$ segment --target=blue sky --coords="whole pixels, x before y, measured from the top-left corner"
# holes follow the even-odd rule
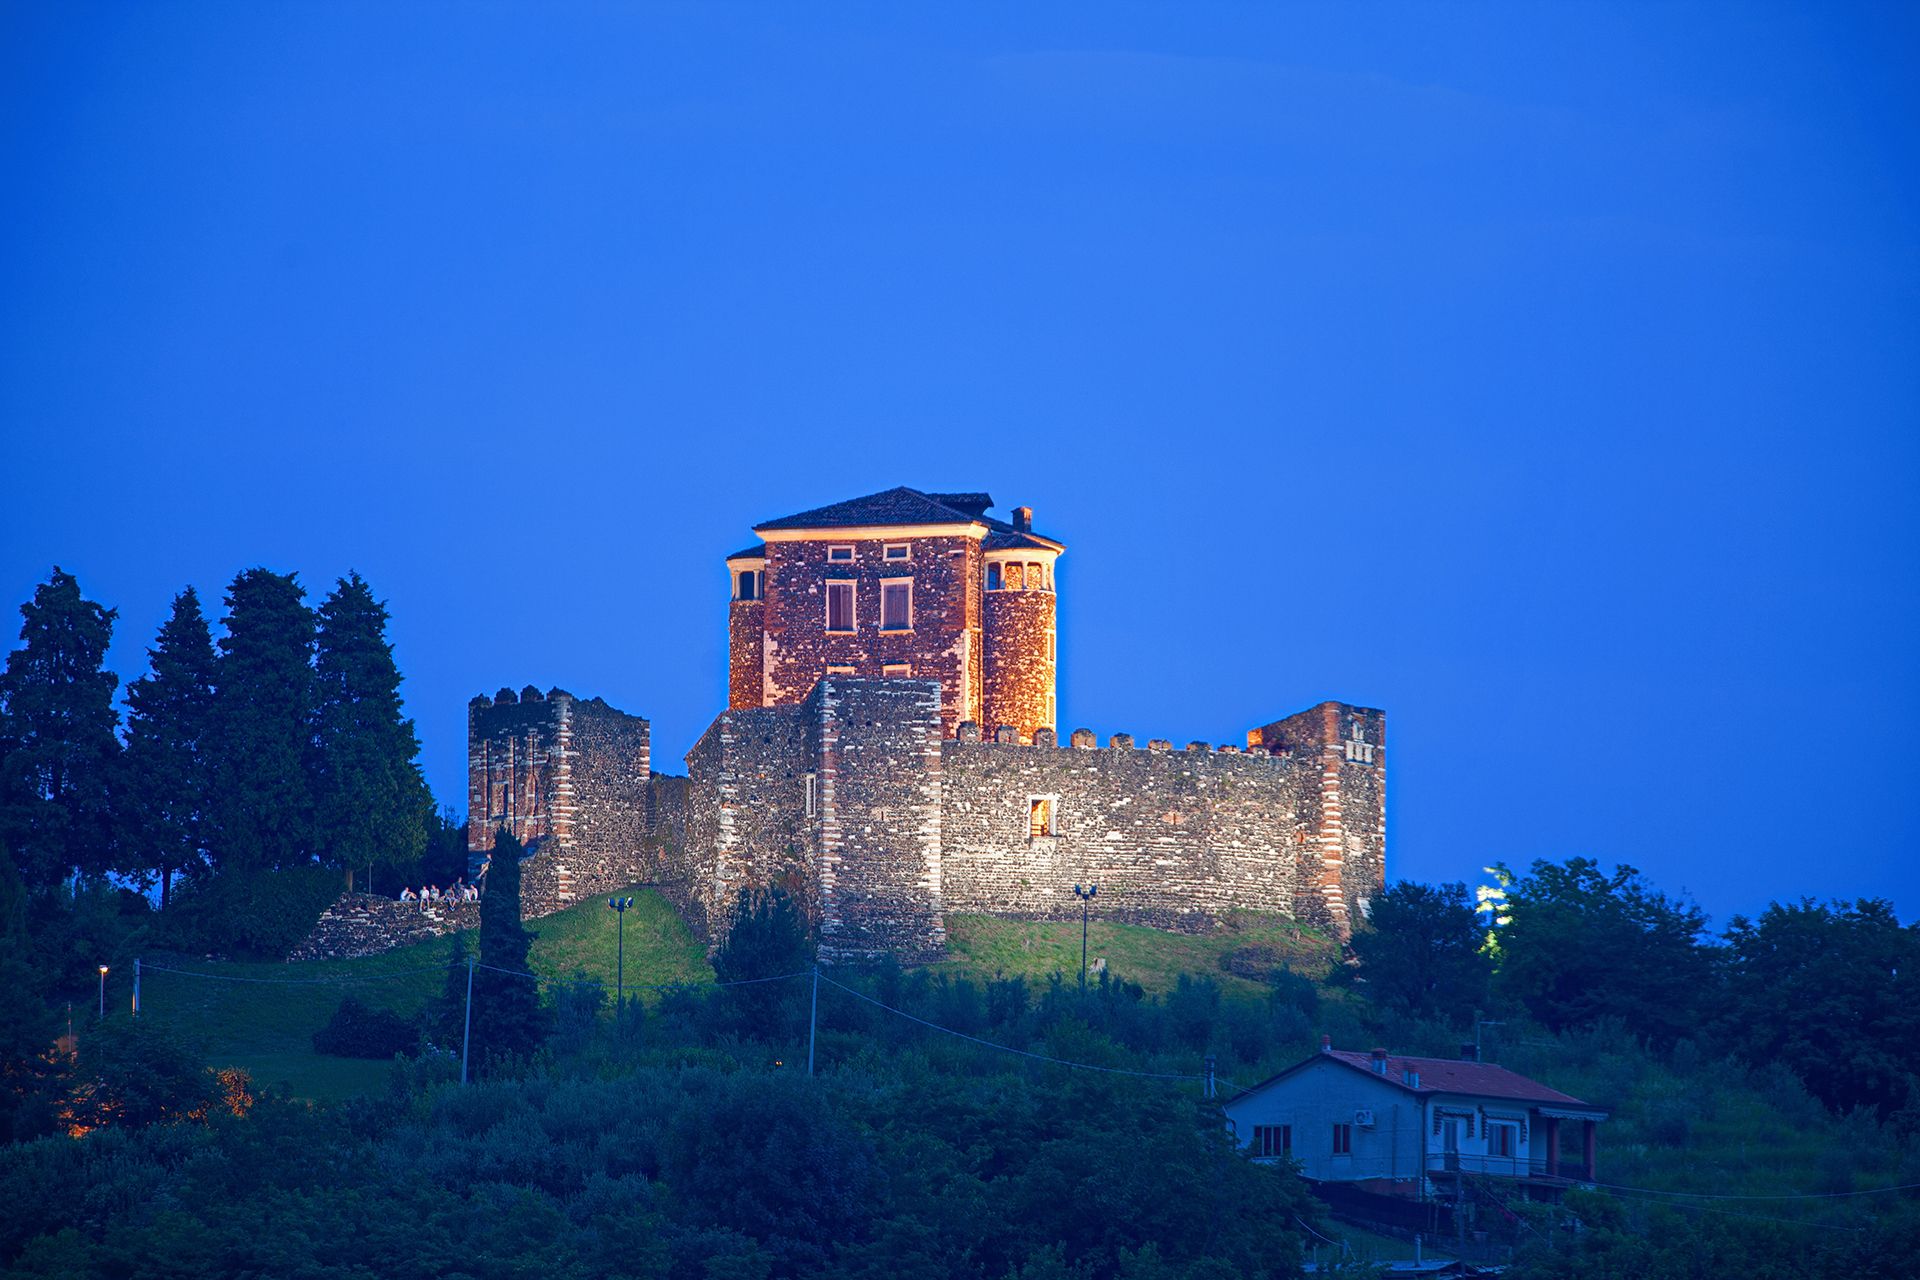
[[[1071,546],[1061,565],[1062,720],[1069,726],[1216,742],[1330,696],[1389,711],[1391,876],[1471,879],[1486,862],[1589,854],[1693,893],[1717,920],[1797,895],[1886,895],[1915,912],[1916,562],[1919,22],[1901,7],[1688,6],[54,5],[0,9],[0,597],[11,607],[58,562],[122,615],[112,662],[129,678],[181,585],[213,597],[244,566],[298,570],[316,596],[354,567],[386,598],[435,793],[462,804],[465,699],[505,684],[561,685],[653,719],[657,767],[672,767],[724,701],[724,556],[757,520],[894,485],[989,491]]]

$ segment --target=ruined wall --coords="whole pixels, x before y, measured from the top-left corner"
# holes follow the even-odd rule
[[[846,678],[880,679],[891,664],[907,667],[907,679],[939,681],[943,691],[942,722],[947,733],[961,720],[977,715],[981,696],[980,548],[977,540],[962,536],[914,538],[781,541],[768,543],[760,706],[788,705],[804,701],[832,666],[849,668]],[[912,578],[913,617],[911,630],[881,631],[881,588],[884,580]],[[855,586],[855,629],[851,632],[826,631],[826,585],[829,580],[851,580]],[[909,561],[886,562],[882,548],[903,543],[911,547]],[[855,559],[844,564],[827,560],[830,546],[852,545]]]
[[[817,916],[812,869],[815,836],[805,811],[805,776],[811,769],[811,717],[804,706],[795,705],[728,711],[717,718],[688,755],[689,778],[684,855],[661,869],[662,890],[679,905],[696,931],[717,945],[724,937],[732,905],[740,890],[782,884],[795,894],[805,909]]]
[[[1022,741],[1030,741],[1036,728],[1057,728],[1055,706],[1056,681],[1053,638],[1056,621],[1056,597],[1049,577],[1042,577],[1042,586],[984,591],[984,662],[982,723],[989,726],[1013,725]],[[1051,568],[1010,563],[1002,567],[1009,580],[1019,580],[1036,568]]]
[[[1300,771],[1313,775],[1317,794],[1311,852],[1303,870],[1302,918],[1329,923],[1344,935],[1384,883],[1386,746],[1384,711],[1330,701],[1248,732],[1248,748],[1291,760]]]
[[[483,854],[492,848],[496,830],[504,825],[525,845],[555,834],[570,835],[573,816],[571,789],[561,787],[565,756],[563,715],[570,698],[557,689],[552,700],[530,685],[518,694],[505,687],[492,699],[478,695],[468,705],[469,773],[469,854]]]
[[[354,958],[376,954],[457,931],[478,928],[480,903],[405,903],[376,895],[346,894],[325,910],[309,936],[287,957],[291,960]]]
[[[816,874],[822,958],[894,955],[913,960],[943,952],[946,932],[942,915],[942,705],[939,685],[929,680],[824,680],[808,705],[817,728],[820,823]]]
[[[1314,781],[1282,757],[1195,745],[1178,752],[1162,741],[1138,750],[1128,735],[1117,735],[1102,749],[1088,730],[1076,731],[1069,746],[1057,746],[1048,732],[1034,745],[979,740],[965,725],[960,737],[943,745],[943,903],[949,911],[1066,919],[1081,914],[1070,887],[1097,881],[1099,917],[1186,931],[1209,930],[1230,910],[1296,912],[1301,856],[1311,829],[1302,801],[1315,796]],[[1032,804],[1037,798],[1051,803],[1050,834],[1034,834]]]

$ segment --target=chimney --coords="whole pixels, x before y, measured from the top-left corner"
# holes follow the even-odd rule
[[[1331,1038],[1329,1034],[1323,1034],[1321,1038],[1320,1052],[1324,1054],[1328,1054],[1332,1053]]]
[[[1478,1047],[1474,1042],[1463,1042],[1460,1046],[1459,1058],[1463,1061],[1475,1062],[1479,1060]]]
[[[1371,1065],[1374,1072],[1384,1076],[1387,1072],[1387,1065],[1388,1051],[1384,1048],[1374,1048],[1371,1052]]]
[[[1026,506],[1022,506],[1013,509],[1013,525],[1017,532],[1030,532],[1032,525],[1033,508]]]

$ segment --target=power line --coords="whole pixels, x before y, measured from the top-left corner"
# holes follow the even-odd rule
[[[990,1041],[930,1021],[894,1007],[822,975],[821,980],[863,1001],[928,1028],[993,1049],[1031,1059],[1073,1068],[1139,1078],[1190,1081],[1200,1080],[1205,1077],[1196,1074],[1147,1072],[1073,1061],[1015,1048]]]
[[[386,980],[391,978],[445,972],[445,966],[436,966],[390,971],[378,974],[334,976],[322,978],[267,978],[228,974],[211,973],[174,968],[143,961],[141,970],[145,973],[160,972],[218,981],[273,985],[310,985],[329,986]]]

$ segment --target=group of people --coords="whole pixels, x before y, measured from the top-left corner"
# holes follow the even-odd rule
[[[477,886],[468,884],[461,880],[443,890],[433,885],[425,886],[417,892],[409,887],[402,889],[399,902],[416,902],[421,904],[438,903],[475,902],[480,899],[480,891]]]

